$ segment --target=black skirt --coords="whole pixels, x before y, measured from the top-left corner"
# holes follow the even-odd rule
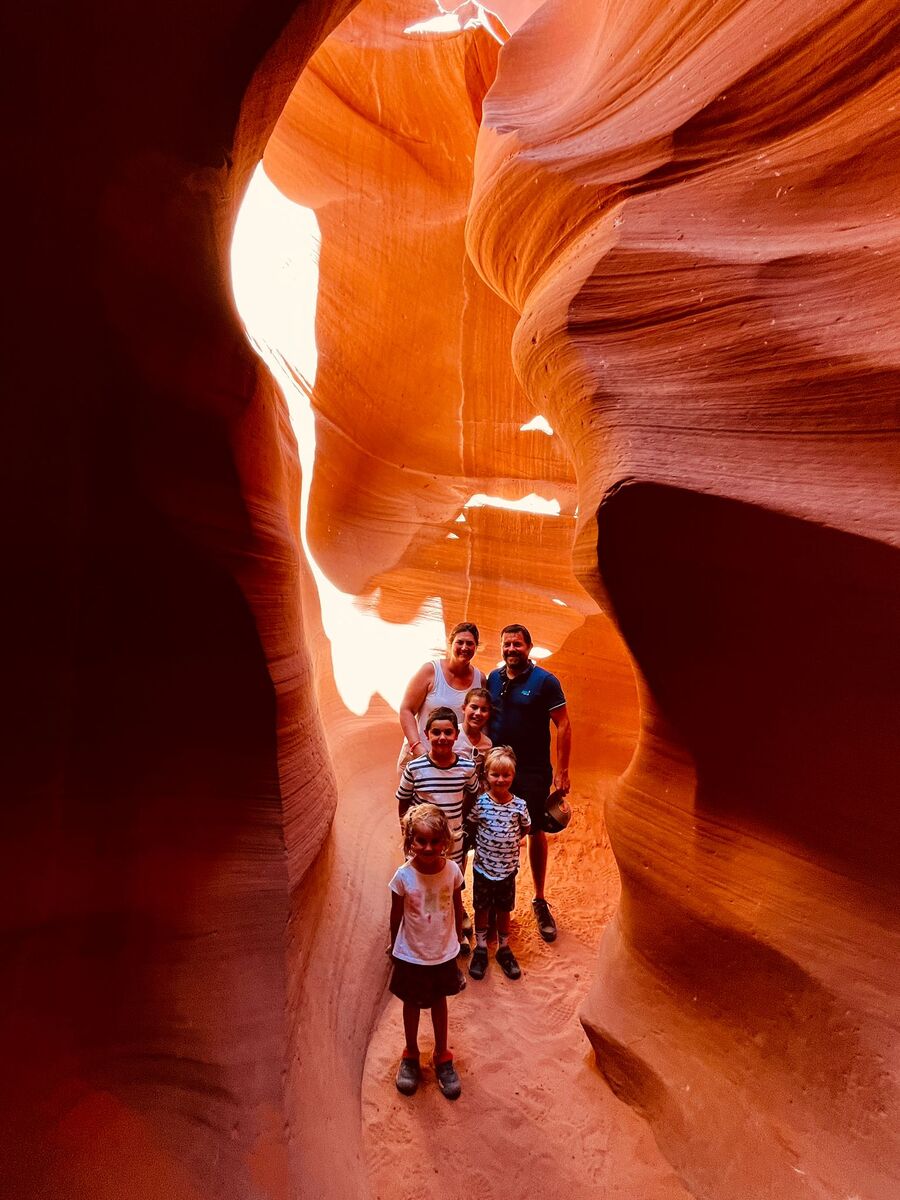
[[[392,957],[393,969],[388,990],[404,1002],[426,1010],[441,998],[457,994],[460,990],[459,969],[455,958],[436,965],[414,964]]]

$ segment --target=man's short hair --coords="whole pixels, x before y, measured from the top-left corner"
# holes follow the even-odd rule
[[[506,626],[501,631],[501,641],[504,635],[518,633],[522,635],[526,643],[530,647],[533,643],[529,630],[522,624],[515,623]]]

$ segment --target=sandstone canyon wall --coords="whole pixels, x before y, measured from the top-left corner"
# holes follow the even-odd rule
[[[416,6],[367,4],[329,40],[291,94],[302,66],[351,4],[229,4],[84,11],[55,24],[24,8],[9,17],[17,118],[9,160],[20,168],[11,242],[14,370],[7,394],[8,563],[14,565],[7,649],[2,1173],[9,1196],[232,1198],[365,1195],[357,1100],[366,1042],[380,996],[378,917],[345,882],[362,865],[382,882],[391,847],[331,820],[341,795],[373,786],[352,774],[354,726],[322,667],[318,615],[297,543],[297,456],[281,399],[247,347],[229,299],[227,247],[239,197],[274,128],[266,164],[286,194],[316,209],[323,232],[317,470],[309,540],[331,576],[391,620],[407,620],[437,587],[448,615],[479,601],[488,639],[515,609],[537,626],[569,688],[582,767],[625,767],[635,720],[630,667],[602,606],[613,612],[640,674],[641,742],[609,813],[624,893],[583,1021],[614,1090],[647,1117],[664,1152],[697,1197],[886,1197],[896,1191],[896,805],[891,787],[897,678],[896,335],[896,16],[886,3],[597,3],[497,4],[514,35],[501,52],[482,28],[417,45],[395,31]],[[559,518],[506,509],[462,508],[479,490],[511,500],[533,490],[559,498]],[[364,963],[365,986],[332,972],[312,944],[324,929]],[[332,774],[318,707],[348,752]],[[558,437],[520,431],[536,412],[548,417]],[[408,419],[421,395],[431,397],[426,418]]]
[[[448,36],[416,36],[404,31],[424,12],[420,2],[362,3],[319,50],[298,82],[265,152],[265,170],[286,196],[315,210],[322,236],[316,330],[319,353],[315,384],[316,456],[308,528],[311,550],[332,580],[394,622],[412,619],[429,596],[437,595],[449,624],[465,614],[480,623],[485,670],[494,665],[500,628],[515,616],[533,627],[538,641],[595,676],[593,714],[575,709],[583,763],[600,756],[624,766],[634,741],[635,713],[632,673],[618,636],[573,575],[571,562],[578,496],[571,467],[558,437],[523,429],[537,413],[513,373],[509,350],[516,314],[475,274],[465,252],[464,229],[483,99],[495,75],[499,45],[482,26]],[[466,505],[481,493],[517,504],[530,493],[558,505],[559,513]]]
[[[8,259],[10,375],[4,396],[8,598],[4,683],[4,954],[1,1178],[11,1197],[272,1197],[293,1194],[283,1079],[290,1066],[288,1003],[294,981],[285,939],[294,888],[325,837],[336,798],[314,708],[303,632],[295,536],[296,458],[270,384],[249,349],[230,301],[227,263],[233,209],[302,65],[346,5],[226,2],[218,5],[75,6],[67,12],[20,7],[5,14],[7,70],[15,101],[7,163],[15,172]]]
[[[898,709],[898,340],[893,298],[898,274],[897,12],[887,4],[547,4],[509,42],[484,110],[467,241],[482,274],[522,312],[513,347],[518,376],[568,444],[580,486],[579,575],[611,606],[640,673],[643,717],[638,751],[607,814],[624,885],[620,914],[603,942],[600,973],[582,1016],[600,1064],[615,1090],[650,1119],[661,1146],[698,1197],[891,1196],[898,1189],[896,716]]]

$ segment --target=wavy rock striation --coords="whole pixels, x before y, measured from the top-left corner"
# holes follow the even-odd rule
[[[623,877],[623,903],[583,1017],[602,1069],[617,1093],[648,1117],[663,1151],[698,1198],[896,1195],[896,823],[891,754],[897,698],[897,233],[896,12],[882,0],[680,3],[509,0],[497,6],[515,34],[501,52],[480,26],[443,40],[404,37],[414,6],[370,4],[340,29],[288,99],[301,67],[352,4],[221,1],[213,14],[167,0],[152,15],[127,0],[97,20],[57,20],[21,5],[7,21],[19,203],[6,260],[13,304],[6,468],[11,613],[5,650],[4,986],[1,1174],[10,1197],[179,1199],[365,1195],[359,1135],[359,1080],[381,990],[380,913],[350,881],[369,868],[382,884],[390,834],[358,817],[378,783],[366,769],[380,708],[354,725],[327,677],[316,602],[298,551],[296,449],[280,396],[247,347],[227,289],[228,242],[240,195],[286,104],[266,160],[285,192],[316,209],[323,232],[317,463],[310,541],[332,578],[392,619],[407,620],[437,588],[448,615],[480,601],[487,638],[512,614],[535,624],[567,682],[584,769],[623,764],[634,722],[630,667],[600,604],[613,607],[643,691],[640,744],[608,814]],[[560,517],[492,508],[463,508],[475,491],[513,500],[535,489],[559,500]],[[333,972],[326,934],[356,963],[356,974]],[[520,430],[538,412],[559,436]]]
[[[894,1196],[899,1177],[896,996],[898,823],[893,799],[898,673],[898,347],[893,300],[898,263],[897,14],[889,4],[652,4],[550,3],[535,13],[505,48],[485,106],[467,234],[470,251],[484,277],[522,313],[513,344],[517,373],[573,454],[582,512],[576,558],[581,579],[610,603],[639,671],[643,705],[639,748],[607,816],[624,884],[621,910],[603,945],[600,975],[582,1015],[599,1063],[616,1092],[647,1115],[664,1150],[696,1196]]]
[[[7,21],[8,78],[17,97],[13,152],[18,178],[6,273],[13,304],[4,481],[9,483],[7,561],[17,566],[4,660],[4,931],[0,1174],[7,1197],[133,1198],[284,1197],[296,1194],[297,1165],[290,1160],[284,1080],[292,1072],[289,1009],[297,969],[286,936],[300,880],[326,836],[336,796],[314,704],[295,540],[296,455],[271,384],[251,353],[230,302],[227,262],[232,211],[301,67],[349,4],[305,4],[224,0],[212,14],[166,0],[152,12],[127,1],[97,19],[77,9],[68,18],[22,7]]]

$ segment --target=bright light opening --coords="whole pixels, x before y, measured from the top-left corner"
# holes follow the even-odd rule
[[[478,493],[471,496],[463,507],[468,508],[488,507],[533,513],[548,516],[559,516],[561,511],[559,502],[555,499],[546,499],[532,492],[518,500],[510,500],[500,497],[490,496],[482,493]]]
[[[302,475],[299,523],[302,545],[318,590],[325,633],[329,640],[335,683],[346,706],[357,715],[365,713],[373,696],[379,694],[397,711],[408,680],[423,661],[445,650],[445,628],[439,596],[426,601],[411,624],[398,625],[383,621],[368,607],[359,607],[357,597],[340,591],[324,574],[311,552],[306,533],[309,497],[315,466],[315,419],[309,397],[318,368],[315,330],[320,234],[314,211],[291,202],[276,189],[258,164],[237,218],[231,252],[232,286],[236,305],[253,346],[272,372],[284,395],[297,443]]]
[[[496,40],[502,44],[503,39],[491,18],[492,14],[481,5],[471,0],[467,0],[453,9],[446,9],[439,0],[435,0],[436,15],[406,27],[403,32],[408,35],[430,35],[434,36],[458,34],[461,30],[482,27]]]
[[[563,607],[568,607],[566,603],[562,600],[553,596],[552,602],[557,605]]]
[[[538,431],[550,436],[554,435],[554,430],[544,416],[538,414],[530,421],[520,427],[520,432]]]

